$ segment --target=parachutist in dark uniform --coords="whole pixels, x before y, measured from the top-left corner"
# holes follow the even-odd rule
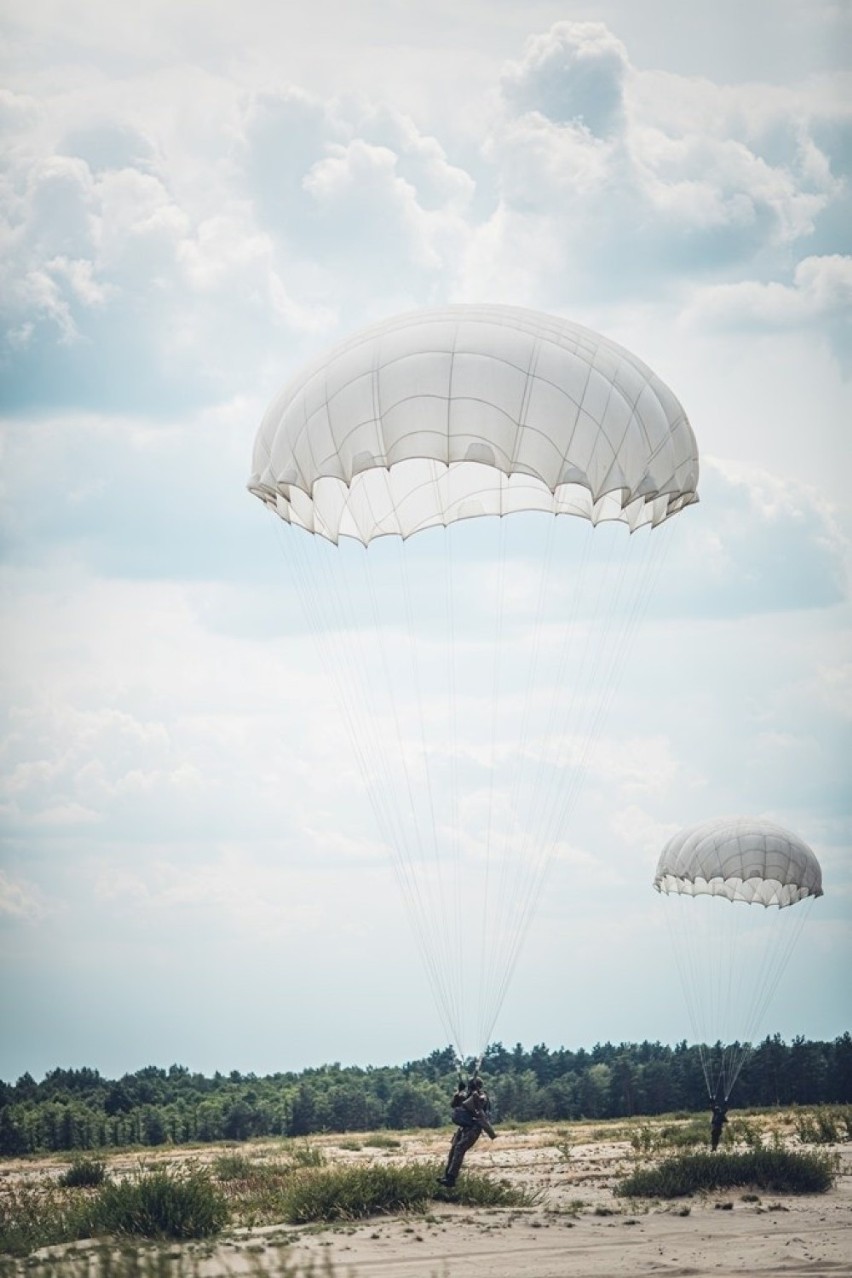
[[[468,1083],[465,1090],[460,1083],[451,1101],[452,1120],[458,1127],[452,1138],[446,1170],[438,1182],[447,1187],[454,1186],[467,1151],[474,1145],[483,1130],[492,1140],[497,1136],[487,1117],[490,1102],[479,1077],[474,1077]]]
[[[712,1110],[710,1134],[711,1132],[711,1150],[716,1151],[721,1137],[724,1124],[727,1122],[727,1105],[722,1102],[718,1101],[713,1103]]]

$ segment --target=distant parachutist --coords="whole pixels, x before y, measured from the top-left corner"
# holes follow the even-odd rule
[[[721,1137],[723,1128],[727,1120],[727,1112],[728,1108],[727,1104],[721,1101],[715,1101],[712,1106],[710,1135],[711,1150],[716,1151]]]

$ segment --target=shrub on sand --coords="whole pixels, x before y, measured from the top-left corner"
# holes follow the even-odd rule
[[[365,1138],[363,1143],[366,1148],[388,1149],[388,1150],[401,1148],[402,1143],[400,1139],[381,1133],[376,1133]]]
[[[295,1144],[289,1149],[285,1149],[285,1153],[294,1166],[305,1167],[321,1167],[326,1165],[327,1157],[322,1149],[307,1142]]]
[[[244,1154],[228,1152],[218,1156],[212,1161],[212,1171],[217,1180],[224,1182],[243,1181],[251,1179],[254,1174],[255,1166]]]
[[[99,1234],[134,1235],[150,1238],[188,1239],[205,1237],[218,1233],[228,1221],[229,1211],[226,1200],[205,1170],[193,1169],[178,1172],[167,1169],[158,1170],[105,1185],[91,1206],[94,1231]]]
[[[826,1154],[792,1152],[781,1149],[753,1149],[743,1153],[697,1153],[668,1159],[653,1168],[637,1170],[622,1181],[615,1191],[619,1196],[668,1198],[682,1196],[696,1192],[744,1186],[752,1186],[778,1193],[805,1193],[824,1192],[830,1188],[836,1176],[836,1161]]]
[[[201,1272],[209,1272],[206,1266],[202,1269],[197,1255],[167,1250],[161,1247],[135,1246],[125,1244],[118,1252],[114,1246],[102,1245],[95,1252],[65,1253],[57,1256],[31,1257],[24,1261],[0,1254],[0,1278],[198,1278]],[[285,1255],[278,1255],[269,1268],[259,1257],[238,1270],[250,1278],[299,1278],[345,1278],[327,1256],[321,1262],[310,1259],[303,1263],[289,1261]],[[224,1273],[231,1274],[237,1271],[227,1268]]]
[[[443,1190],[436,1184],[439,1170],[433,1166],[388,1166],[381,1163],[355,1167],[336,1167],[302,1171],[293,1177],[283,1194],[282,1207],[286,1221],[296,1224],[320,1221],[348,1220],[375,1215],[424,1211],[431,1200],[453,1201],[476,1206],[515,1206],[532,1205],[531,1196],[480,1174],[465,1174],[453,1190]]]
[[[106,1175],[106,1165],[104,1161],[97,1158],[81,1156],[74,1159],[68,1168],[58,1179],[59,1185],[67,1188],[96,1187],[104,1183]]]
[[[79,1195],[72,1198],[54,1185],[47,1187],[18,1186],[6,1186],[0,1198],[0,1255],[24,1256],[41,1247],[58,1244],[90,1235],[90,1203]]]
[[[821,1106],[810,1112],[806,1112],[796,1116],[795,1123],[796,1133],[800,1142],[808,1144],[832,1144],[852,1139],[852,1108]]]
[[[707,1143],[709,1130],[709,1125],[705,1119],[694,1119],[686,1124],[670,1124],[661,1128],[659,1134],[660,1144],[668,1146],[673,1149],[687,1149]]]

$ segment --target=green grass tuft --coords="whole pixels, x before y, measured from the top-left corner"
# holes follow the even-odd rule
[[[106,1178],[106,1163],[100,1159],[82,1156],[74,1159],[68,1169],[58,1179],[59,1186],[70,1188],[92,1188],[102,1185]]]
[[[187,1239],[208,1237],[221,1231],[228,1222],[229,1212],[227,1201],[206,1171],[195,1169],[177,1171],[160,1169],[137,1176],[106,1184],[91,1205],[93,1234],[133,1235],[149,1238]]]
[[[91,1233],[89,1202],[77,1196],[71,1197],[55,1186],[12,1186],[6,1188],[0,1199],[0,1253],[12,1256],[25,1256],[38,1248],[86,1237]]]
[[[252,1178],[255,1172],[256,1165],[243,1154],[230,1152],[217,1156],[212,1163],[212,1171],[215,1177],[221,1182],[246,1181]]]
[[[285,1220],[295,1224],[323,1221],[350,1220],[376,1215],[406,1212],[423,1212],[432,1200],[457,1202],[471,1206],[532,1206],[533,1196],[474,1172],[462,1177],[455,1189],[445,1190],[437,1184],[440,1168],[426,1165],[396,1167],[374,1164],[362,1167],[334,1168],[301,1172],[293,1177],[284,1194],[282,1204]]]
[[[696,1153],[668,1159],[653,1168],[637,1170],[623,1180],[614,1192],[620,1196],[666,1198],[683,1196],[696,1192],[744,1186],[751,1186],[779,1193],[807,1193],[824,1192],[830,1188],[836,1176],[836,1162],[829,1155],[793,1152],[781,1149],[752,1149],[744,1153]]]
[[[205,1265],[200,1265],[198,1256],[162,1246],[140,1246],[124,1245],[120,1250],[103,1243],[94,1251],[69,1252],[55,1256],[21,1259],[0,1255],[0,1278],[199,1278],[199,1274],[209,1272]],[[334,1278],[339,1272],[328,1257],[321,1260],[310,1259],[303,1263],[291,1262],[284,1253],[269,1260],[261,1250],[238,1268],[248,1278],[310,1278]],[[224,1271],[216,1269],[217,1273],[231,1274],[236,1271],[227,1266]]]
[[[812,1111],[799,1114],[795,1118],[795,1129],[799,1141],[806,1144],[833,1144],[852,1139],[852,1107],[844,1106],[819,1106]]]
[[[318,1147],[305,1142],[301,1144],[295,1144],[289,1147],[285,1147],[285,1154],[295,1166],[314,1168],[325,1166],[328,1160],[324,1151]]]
[[[363,1144],[365,1148],[392,1149],[397,1149],[401,1148],[402,1143],[400,1139],[386,1135],[382,1133],[377,1133],[364,1138]]]

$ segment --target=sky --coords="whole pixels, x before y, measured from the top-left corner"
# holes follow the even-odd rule
[[[0,42],[2,399],[2,850],[0,858],[0,1079],[88,1064],[111,1076],[152,1064],[263,1073],[330,1062],[386,1064],[419,1057],[448,1041],[348,739],[286,572],[270,516],[246,490],[255,433],[268,401],[301,366],[364,325],[419,307],[481,301],[530,307],[587,325],[631,349],[671,387],[687,411],[701,451],[700,503],[672,520],[657,588],[638,631],[494,1029],[495,1040],[577,1048],[599,1042],[692,1037],[651,878],[662,844],[683,825],[735,812],[763,816],[794,830],[818,855],[826,882],[758,1032],[829,1039],[850,1028],[852,667],[850,663],[852,138],[849,5],[831,0],[464,1],[331,0],[139,1],[132,10],[100,0],[11,0]]]

